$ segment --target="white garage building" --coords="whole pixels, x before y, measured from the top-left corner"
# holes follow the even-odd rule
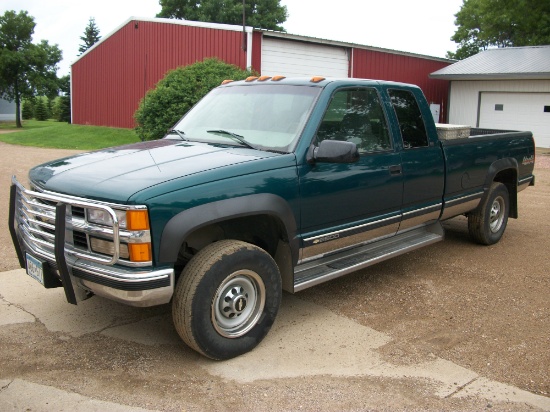
[[[487,50],[432,73],[430,77],[438,79],[450,80],[448,123],[461,124],[482,128],[512,130],[532,130],[537,147],[550,147],[550,46],[533,46],[493,49]]]

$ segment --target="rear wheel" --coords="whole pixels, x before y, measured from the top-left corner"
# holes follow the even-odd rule
[[[224,240],[211,244],[203,249],[186,265],[177,284],[172,305],[173,320],[177,331],[186,344],[200,353],[213,359],[228,359],[250,351],[265,337],[274,321],[280,304],[282,292],[280,275],[276,264],[268,253],[258,247],[244,242],[232,240]]]
[[[494,182],[491,187],[485,201],[474,211],[468,215],[468,227],[471,238],[478,243],[488,245],[497,243],[501,238],[506,228],[509,214],[509,193],[506,186],[502,183]]]

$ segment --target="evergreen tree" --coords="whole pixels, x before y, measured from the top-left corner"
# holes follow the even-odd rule
[[[96,26],[95,19],[96,18],[90,17],[89,22],[85,29],[84,35],[79,38],[85,43],[79,46],[79,56],[81,55],[90,48],[102,38],[99,34],[99,28]]]
[[[25,120],[29,120],[33,118],[34,112],[34,104],[32,99],[25,99],[22,104],[22,119]]]
[[[36,99],[34,114],[35,119],[40,121],[44,121],[48,119],[47,108],[42,98],[40,97]]]
[[[68,75],[60,78],[60,88],[62,95],[58,98],[57,103],[57,110],[56,119],[60,122],[64,122],[71,123],[71,117],[70,94],[70,76]]]

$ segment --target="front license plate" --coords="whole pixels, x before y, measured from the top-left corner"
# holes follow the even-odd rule
[[[38,260],[32,256],[27,253],[26,255],[27,265],[26,271],[28,275],[36,280],[44,286],[44,281],[43,266],[42,262]]]

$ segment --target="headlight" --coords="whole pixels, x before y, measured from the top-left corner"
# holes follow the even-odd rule
[[[143,209],[139,210],[130,210],[126,211],[118,210],[114,210],[119,222],[119,226],[121,229],[134,230],[150,230],[147,210]],[[112,216],[106,211],[101,209],[90,209],[87,210],[87,218],[89,222],[107,226],[113,226]]]
[[[88,221],[94,223],[106,226],[113,226],[113,221],[111,216],[106,210],[98,209],[87,209],[87,217]],[[126,228],[126,211],[116,210],[115,209],[115,213],[118,219],[120,228]]]

